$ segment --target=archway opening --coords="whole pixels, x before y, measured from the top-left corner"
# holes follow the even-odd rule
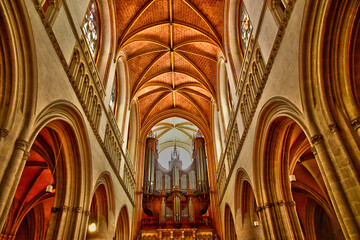
[[[114,239],[120,240],[124,240],[129,239],[129,221],[127,207],[125,206],[121,209],[116,226],[115,237]]]
[[[96,189],[91,202],[90,213],[88,225],[88,231],[86,239],[106,239],[108,235],[109,215],[109,208],[108,195],[104,184],[100,184]]]
[[[63,206],[68,193],[67,186],[69,183],[68,163],[70,156],[79,156],[78,145],[73,130],[65,122],[59,121],[55,121],[50,123],[39,132],[34,141],[30,151],[30,154],[26,162],[16,190],[15,195],[1,235],[16,239],[37,239],[54,238],[58,234],[58,229],[61,219],[57,216],[60,212],[59,206]]]
[[[269,128],[266,139],[264,152],[263,179],[265,198],[269,203],[270,215],[276,221],[272,221],[271,228],[272,234],[277,235],[285,234],[287,236],[299,237],[303,236],[307,239],[344,239],[327,191],[325,184],[308,140],[305,134],[299,125],[291,119],[286,117],[279,117],[272,122]]]
[[[236,233],[235,226],[231,210],[229,206],[227,204],[225,207],[225,240],[237,240],[237,235]]]
[[[238,207],[236,214],[236,221],[240,221],[238,222],[242,224],[237,224],[238,232],[238,236],[244,236],[244,239],[264,239],[262,228],[259,217],[257,213],[257,206],[255,196],[251,185],[247,180],[243,180],[237,187],[241,189],[236,193],[241,195],[239,198],[240,202],[236,204]]]

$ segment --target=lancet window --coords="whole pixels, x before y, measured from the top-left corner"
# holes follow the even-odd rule
[[[117,83],[116,79],[117,81],[116,77],[111,91],[110,100],[110,104],[109,104],[111,109],[112,109],[114,112],[116,108],[117,96]]]
[[[95,57],[99,47],[99,34],[100,30],[99,25],[99,13],[96,1],[92,0],[91,0],[87,9],[82,27],[82,28],[85,38],[90,50],[92,56]]]
[[[249,16],[243,3],[240,6],[240,14],[239,23],[240,43],[243,54],[244,54],[246,50],[250,40],[253,27],[252,26]]]

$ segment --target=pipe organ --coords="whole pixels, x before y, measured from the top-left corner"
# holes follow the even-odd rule
[[[171,158],[169,162],[169,169],[163,168],[158,161],[158,155],[157,140],[154,135],[149,135],[146,144],[144,172],[143,191],[143,206],[142,229],[159,229],[182,228],[193,228],[195,227],[212,228],[212,221],[209,215],[208,210],[210,202],[208,180],[208,176],[206,155],[204,139],[200,134],[196,134],[193,139],[192,150],[192,162],[189,167],[183,169],[180,155],[175,144],[171,154]]]

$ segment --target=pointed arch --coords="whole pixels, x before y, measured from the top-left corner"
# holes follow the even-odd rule
[[[228,204],[226,204],[225,207],[225,213],[224,211],[225,219],[224,225],[225,227],[225,240],[237,240],[237,235],[236,233],[234,220],[233,215],[230,208]]]
[[[116,239],[127,240],[130,238],[130,224],[128,211],[126,206],[123,206],[120,211],[116,225],[115,236]]]
[[[42,229],[48,229],[47,234],[51,238],[57,237],[62,238],[83,238],[85,224],[75,224],[75,219],[76,211],[67,212],[61,210],[66,206],[78,206],[79,212],[88,207],[88,197],[91,181],[91,166],[89,161],[91,153],[89,149],[87,136],[81,115],[74,105],[65,101],[57,101],[52,103],[40,112],[36,119],[34,130],[29,139],[30,146],[34,146],[33,151],[39,152],[43,159],[44,164],[39,164],[36,157],[34,159],[31,154],[28,161],[29,172],[25,164],[20,167],[20,174],[31,174],[36,173],[30,168],[42,168],[43,174],[37,175],[30,175],[40,180],[32,182],[36,185],[35,191],[39,191],[37,195],[37,200],[33,201],[29,198],[31,205],[21,205],[27,208],[22,208],[23,216],[33,208],[35,203],[39,203],[43,200],[49,201],[51,196],[45,190],[45,185],[54,184],[56,193],[53,202],[53,206],[42,212],[45,213],[48,211],[47,220],[48,227],[42,227]],[[81,215],[79,220],[85,223],[85,216]],[[54,176],[52,181],[48,178],[52,174]],[[43,175],[49,181],[41,180]],[[13,231],[6,227],[6,231]],[[60,232],[59,226],[63,226]],[[30,197],[35,195],[25,195]],[[50,137],[41,137],[46,135]],[[36,208],[36,211],[42,209]],[[10,224],[16,227],[16,224]],[[20,179],[20,184],[23,184]],[[42,186],[36,184],[42,184]]]
[[[110,172],[103,172],[99,177],[95,185],[94,192],[92,198],[90,209],[90,213],[88,223],[88,229],[86,239],[94,239],[105,238],[113,232],[112,228],[114,219],[115,204],[113,188],[113,184],[111,178]]]

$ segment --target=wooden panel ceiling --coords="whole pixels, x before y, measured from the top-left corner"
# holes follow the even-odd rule
[[[116,1],[117,47],[117,56],[122,52],[126,55],[128,60],[131,94],[131,99],[138,98],[140,118],[142,124],[160,112],[175,108],[188,111],[209,126],[211,107],[211,98],[215,99],[217,58],[223,47],[223,26],[224,4],[223,0],[130,0],[126,1]]]

